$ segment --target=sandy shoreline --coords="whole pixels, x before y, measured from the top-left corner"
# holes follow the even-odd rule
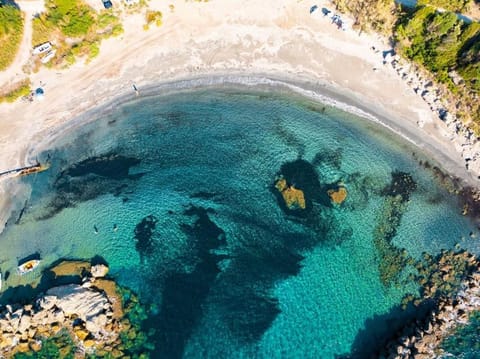
[[[371,50],[372,46],[386,51],[388,47],[377,37],[366,35],[360,36],[351,30],[340,31],[319,11],[309,14],[311,4],[294,0],[266,0],[260,4],[252,0],[232,0],[223,2],[212,1],[207,3],[172,1],[176,9],[171,13],[167,4],[149,4],[165,13],[162,27],[142,30],[143,18],[141,14],[128,15],[124,20],[125,33],[122,37],[107,40],[102,43],[100,55],[88,65],[79,63],[66,70],[50,70],[45,68],[29,76],[34,86],[44,83],[45,99],[31,103],[0,104],[0,155],[1,171],[31,163],[39,152],[59,133],[91,117],[98,111],[103,111],[135,96],[132,85],[139,87],[141,96],[172,88],[177,89],[182,84],[187,87],[213,85],[271,86],[286,89],[339,107],[385,125],[398,134],[414,143],[427,155],[443,165],[444,169],[478,187],[478,180],[465,170],[464,162],[448,137],[447,127],[432,112],[426,103],[403,82],[391,67],[382,65],[382,55]],[[5,199],[0,202],[0,214],[5,215],[11,206]],[[6,73],[0,73],[0,81],[11,82],[17,75],[8,77]],[[334,8],[326,1],[316,1],[319,7]],[[0,194],[11,193],[14,188],[7,188],[3,185]]]
[[[142,94],[138,97],[130,90],[118,95],[106,103],[89,109],[59,126],[47,128],[46,132],[36,134],[42,140],[28,149],[25,154],[24,163],[34,162],[38,154],[49,149],[52,144],[61,136],[89,122],[94,121],[120,106],[153,96],[159,96],[211,88],[216,89],[262,90],[268,92],[294,94],[311,99],[317,102],[343,110],[380,125],[419,148],[425,155],[442,163],[443,169],[465,180],[466,184],[475,184],[475,181],[463,166],[438,150],[435,143],[427,141],[416,131],[417,127],[406,121],[401,122],[396,118],[381,110],[345,94],[343,89],[334,87],[328,84],[315,83],[305,78],[301,80],[292,78],[253,73],[249,74],[233,73],[212,73],[170,81],[147,84],[141,87]]]

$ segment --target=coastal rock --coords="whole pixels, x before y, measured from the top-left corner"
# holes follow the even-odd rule
[[[85,323],[85,326],[88,331],[92,333],[99,333],[106,325],[108,321],[108,317],[104,314],[100,314],[100,315],[92,317],[87,319]]]
[[[94,278],[98,278],[105,277],[107,274],[109,270],[110,269],[106,266],[102,264],[97,264],[99,265],[92,266],[91,269],[91,273]]]
[[[30,329],[31,321],[31,317],[27,315],[23,315],[20,320],[20,322],[18,328],[18,332],[23,333],[28,332],[29,327]]]
[[[29,346],[32,351],[37,352],[41,350],[42,348],[42,341],[38,340],[36,340],[31,342],[30,342]]]
[[[79,329],[74,332],[78,339],[82,341],[83,341],[87,338],[90,333],[86,330],[83,329]]]
[[[42,309],[47,310],[51,309],[52,308],[56,305],[57,301],[57,298],[54,296],[45,296],[41,298],[40,298],[38,302],[37,303]]]
[[[86,321],[88,317],[93,317],[101,313],[103,310],[104,305],[108,303],[107,298],[99,292],[95,292],[74,284],[51,288],[47,291],[47,295],[56,297],[57,301],[56,306],[62,310],[65,314],[70,316],[75,315],[84,321]]]
[[[96,279],[92,285],[96,288],[104,292],[107,296],[113,310],[113,318],[118,319],[123,316],[122,300],[117,291],[116,283],[114,281],[103,279]]]
[[[300,209],[306,209],[306,204],[305,199],[303,191],[294,187],[294,185],[288,186],[286,181],[283,177],[275,183],[275,186],[279,192],[281,192],[284,201],[287,208],[291,210]]]
[[[340,204],[344,202],[347,197],[347,191],[345,187],[341,186],[336,189],[331,189],[327,191],[328,194],[332,202],[336,204]]]

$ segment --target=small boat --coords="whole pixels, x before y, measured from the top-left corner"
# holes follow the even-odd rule
[[[32,271],[39,265],[41,261],[37,259],[32,259],[34,260],[30,260],[18,266],[17,270],[20,275],[23,275]]]

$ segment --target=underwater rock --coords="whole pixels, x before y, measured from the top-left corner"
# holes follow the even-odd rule
[[[403,202],[409,201],[410,195],[417,189],[417,185],[412,176],[408,173],[400,171],[394,171],[391,173],[392,179],[390,184],[385,187],[382,191],[382,195],[386,196],[395,197],[400,196]]]
[[[82,276],[85,271],[89,271],[91,266],[90,262],[84,261],[63,261],[54,267],[49,269],[54,273],[56,277],[65,276]]]
[[[158,344],[152,357],[165,358],[182,358],[185,347],[204,310],[204,305],[211,288],[220,272],[219,262],[224,259],[224,255],[214,253],[226,243],[225,232],[212,221],[208,214],[211,210],[191,205],[183,214],[196,218],[192,225],[182,224],[180,229],[190,238],[198,255],[198,261],[193,270],[187,273],[180,271],[172,273],[166,278],[162,295],[162,303],[159,315],[148,319],[155,322],[159,329],[155,334]]]
[[[141,160],[133,157],[129,157],[117,154],[107,154],[102,156],[90,158],[72,165],[60,173],[53,184],[54,195],[45,207],[45,213],[40,214],[38,220],[45,220],[50,218],[61,212],[64,208],[74,207],[79,203],[93,199],[108,193],[118,196],[129,188],[129,184],[133,184],[137,180],[143,176],[143,173],[133,174],[129,174],[130,168],[139,164]]]
[[[305,199],[303,191],[296,189],[292,184],[289,188],[285,179],[281,177],[275,184],[275,186],[282,195],[284,202],[288,209],[292,210],[301,209],[305,209],[306,207]]]
[[[341,186],[340,186],[336,189],[331,189],[327,191],[327,192],[333,203],[338,204],[340,204],[344,202],[347,197],[347,191],[345,187]]]
[[[151,253],[153,249],[153,241],[152,237],[155,230],[158,219],[153,215],[148,215],[141,220],[141,222],[136,225],[134,232],[134,238],[136,242],[135,246],[138,252],[143,256]]]
[[[115,179],[123,179],[132,177],[129,173],[130,168],[139,164],[141,160],[137,158],[125,156],[117,154],[107,154],[101,156],[89,158],[73,165],[61,172],[57,181],[61,178],[66,176],[71,177],[79,177],[91,174],[103,177]]]

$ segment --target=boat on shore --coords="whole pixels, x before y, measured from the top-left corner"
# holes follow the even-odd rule
[[[18,266],[17,270],[20,275],[23,275],[32,271],[36,268],[37,268],[41,261],[37,259],[32,259]]]

